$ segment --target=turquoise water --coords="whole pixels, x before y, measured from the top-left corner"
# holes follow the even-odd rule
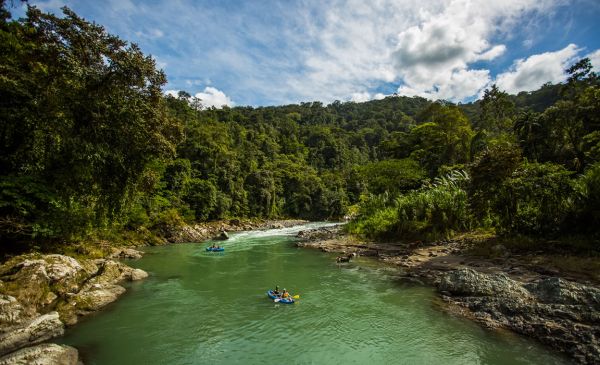
[[[148,248],[143,259],[127,262],[150,273],[149,279],[129,285],[127,294],[104,311],[86,319],[68,331],[62,342],[79,348],[85,364],[371,364],[564,364],[563,360],[533,342],[508,333],[486,330],[467,320],[451,316],[438,310],[439,301],[431,288],[403,284],[395,278],[396,270],[362,257],[350,264],[337,265],[334,261],[335,255],[294,247],[292,235],[304,227],[287,229],[238,233],[222,244],[227,250],[223,253],[206,253],[205,248],[209,243],[176,245]],[[266,291],[276,285],[302,297],[295,305],[276,304],[267,298]]]

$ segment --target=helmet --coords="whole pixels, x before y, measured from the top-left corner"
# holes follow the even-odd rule
[[[285,287],[283,290],[284,291],[286,291]]]

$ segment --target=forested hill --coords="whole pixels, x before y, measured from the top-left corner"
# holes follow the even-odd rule
[[[356,233],[400,237],[408,231],[418,234],[444,234],[484,226],[511,233],[569,233],[563,227],[587,234],[598,226],[600,135],[598,78],[585,58],[569,69],[569,81],[561,85],[545,85],[539,91],[511,96],[492,86],[478,103],[462,105],[398,96],[363,103],[337,102],[327,105],[317,102],[274,107],[202,109],[202,102],[181,91],[178,97],[162,95],[166,77],[138,47],[108,34],[100,25],[88,23],[67,9],[62,19],[30,7],[26,19],[13,21],[2,0],[0,19],[0,188],[0,239],[4,244],[26,242],[66,242],[94,237],[114,237],[130,231],[145,239],[165,227],[206,220],[243,217],[276,218],[337,219],[346,215],[358,216],[353,226]]]

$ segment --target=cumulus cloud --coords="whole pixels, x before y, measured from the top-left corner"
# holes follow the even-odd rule
[[[159,55],[169,79],[169,89],[196,89],[209,85],[205,80],[209,79],[227,91],[228,96],[216,89],[204,89],[199,96],[208,105],[231,105],[231,99],[254,105],[277,104],[315,100],[330,102],[334,100],[369,100],[377,97],[374,91],[392,85],[401,94],[462,101],[473,97],[493,81],[489,69],[510,62],[508,44],[532,46],[538,37],[528,24],[542,18],[544,24],[552,19],[552,11],[562,4],[570,4],[569,0],[506,0],[500,1],[478,0],[333,0],[329,1],[307,0],[295,2],[241,2],[235,12],[217,2],[199,2],[191,0],[165,1],[108,0],[104,2],[83,2],[72,0],[30,0],[36,4],[45,4],[47,8],[55,8],[62,3],[98,22],[125,39],[137,41],[145,52]]]
[[[595,72],[600,72],[600,49],[599,49],[585,56],[588,58],[589,58],[593,67]]]
[[[490,39],[508,29],[524,16],[551,7],[551,2],[524,0],[510,0],[499,2],[458,0],[448,2],[439,13],[424,13],[421,22],[399,33],[397,47],[392,55],[396,70],[403,83],[398,89],[398,94],[417,95],[434,99],[446,99],[454,101],[460,101],[478,94],[490,81],[489,71],[484,69],[471,69],[470,65],[478,61],[491,61],[505,53],[507,48],[504,44],[491,44]]]
[[[235,104],[230,97],[223,92],[213,87],[206,87],[203,91],[196,94],[188,100],[192,103],[199,102],[201,106],[201,108],[206,109],[211,107],[220,108],[227,106],[231,107]],[[164,91],[165,95],[169,95],[174,97],[178,97],[180,90],[175,90],[171,89]]]
[[[224,106],[233,106],[234,103],[232,101],[225,93],[213,87],[206,87],[203,92],[197,93],[193,96],[200,100],[201,105],[205,108],[213,107],[220,108]]]
[[[368,92],[356,92],[351,94],[350,101],[358,103],[363,102],[365,102],[371,100],[380,100],[384,98],[385,98],[385,94],[381,93],[372,94]]]
[[[398,93],[402,95],[417,95],[433,99],[445,99],[459,102],[476,95],[491,82],[490,70],[472,68],[473,63],[493,61],[507,52],[507,46],[491,40],[506,38],[524,18],[529,19],[554,7],[563,0],[507,0],[500,2],[490,2],[486,0],[434,0],[425,2],[417,0],[392,1],[384,0],[368,2],[356,0],[332,1],[323,11],[325,19],[318,22],[308,21],[305,26],[309,33],[300,35],[311,41],[299,40],[300,44],[305,45],[299,55],[304,61],[305,71],[286,78],[286,86],[292,95],[328,101],[335,99],[361,101],[373,98],[366,92],[358,93],[354,90],[370,90],[383,83],[398,83]]]
[[[547,82],[558,83],[564,81],[567,77],[565,70],[575,58],[580,50],[575,44],[570,44],[561,50],[553,52],[548,52],[531,56],[525,59],[516,60],[508,71],[498,75],[496,79],[496,83],[500,89],[510,93],[517,93],[523,91],[529,91],[537,89]]]

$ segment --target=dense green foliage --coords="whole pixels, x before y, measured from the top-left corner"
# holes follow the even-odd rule
[[[107,225],[127,210],[141,181],[140,176],[150,163],[171,158],[181,137],[181,128],[167,114],[162,97],[161,87],[166,81],[164,74],[156,70],[154,61],[136,47],[106,33],[102,27],[86,22],[67,9],[64,18],[57,18],[31,7],[24,22],[9,22],[5,12],[0,20],[0,118],[2,122],[0,132],[0,229],[4,239],[12,237],[66,237],[89,230],[93,226]]]
[[[521,94],[514,98],[493,87],[486,91],[482,101],[462,107],[468,113],[478,106],[479,113],[472,120],[473,133],[464,124],[454,123],[455,127],[462,124],[462,138],[455,139],[459,158],[450,159],[448,151],[453,144],[448,140],[433,145],[437,148],[430,155],[435,158],[418,159],[431,175],[437,172],[445,180],[454,181],[460,168],[468,172],[460,184],[425,184],[421,189],[395,196],[373,197],[363,203],[358,218],[350,226],[350,231],[372,237],[399,238],[438,238],[477,227],[495,228],[499,234],[555,237],[563,235],[583,234],[598,238],[599,210],[598,192],[600,125],[597,120],[600,105],[598,76],[592,70],[589,60],[582,59],[567,71],[571,76],[566,84],[559,86],[557,93],[551,85],[546,85],[539,91],[543,95],[550,95],[551,102],[543,102],[533,94]],[[421,146],[422,141],[435,141],[435,134],[430,134],[427,139],[407,141],[414,131],[429,126],[426,121],[395,140],[383,142],[388,151],[398,150],[413,157],[412,151]],[[523,98],[537,101],[529,108],[522,102]],[[445,120],[458,120],[446,114]],[[540,111],[539,105],[548,105]],[[468,144],[470,154],[465,152]]]
[[[136,232],[144,236],[190,222],[238,217],[332,219],[350,215],[355,218],[349,229],[353,232],[386,239],[440,237],[479,227],[495,228],[501,234],[554,235],[578,233],[597,235],[600,221],[600,86],[587,58],[567,70],[571,76],[565,85],[544,85],[539,91],[511,96],[492,86],[480,101],[462,105],[396,96],[364,103],[336,102],[325,106],[320,101],[275,107],[202,108],[202,102],[181,91],[177,97],[162,95],[165,76],[139,48],[106,33],[101,26],[88,23],[67,9],[62,19],[30,7],[25,20],[13,21],[3,5],[0,20],[0,238],[4,242],[74,240],[113,232]]]

